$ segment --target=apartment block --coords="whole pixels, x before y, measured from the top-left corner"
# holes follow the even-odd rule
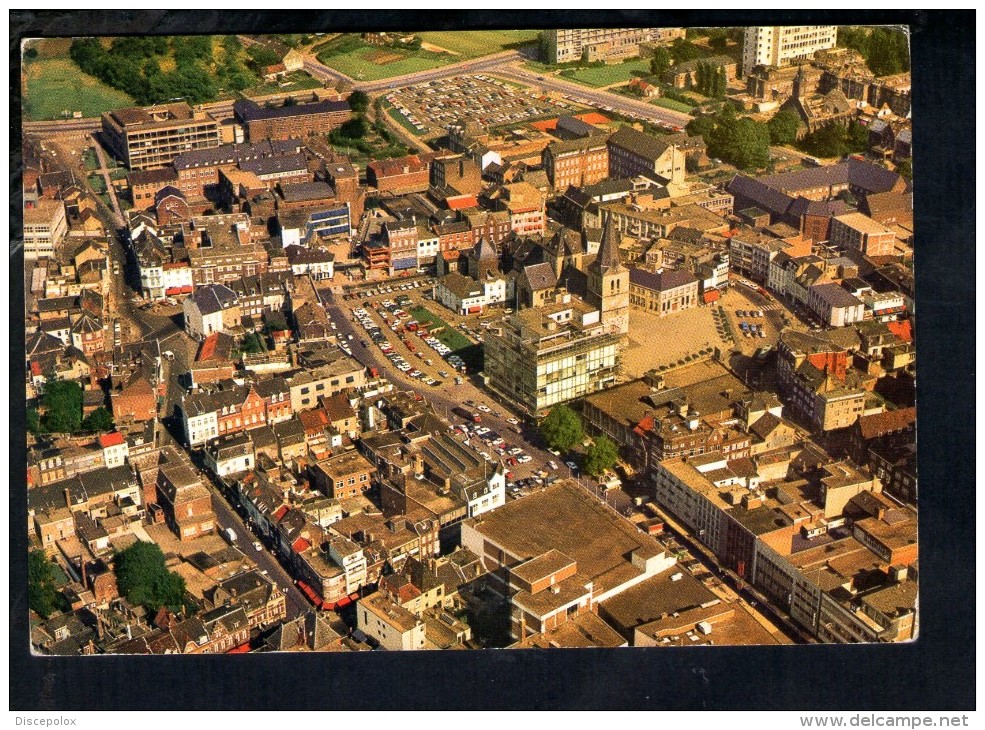
[[[218,121],[208,113],[193,110],[186,102],[151,107],[122,109],[104,113],[102,117],[102,130],[110,148],[131,170],[143,170],[163,168],[171,164],[178,155],[193,150],[218,147],[221,141]]]
[[[603,29],[562,29],[545,31],[547,43],[547,63],[558,64],[585,61],[591,62],[596,61],[617,62],[640,55],[640,45],[644,43],[668,43],[676,38],[683,38],[685,34],[684,28],[607,28]]]
[[[837,26],[752,26],[746,28],[744,37],[742,71],[744,76],[750,74],[756,66],[768,66],[779,67],[789,65],[794,61],[811,59],[816,51],[830,49],[836,45],[837,33]]]

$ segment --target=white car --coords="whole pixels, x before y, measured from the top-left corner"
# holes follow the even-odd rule
[[[512,425],[519,425],[519,420],[515,418],[511,417],[510,417],[506,419],[507,423],[511,424]]]
[[[485,413],[489,413],[491,412],[491,408],[490,408],[484,404],[479,404],[478,406],[477,404],[477,409]]]
[[[253,548],[257,551],[259,552],[263,550],[262,544],[258,541],[254,541],[253,544]]]
[[[524,454],[522,455],[517,457],[517,462],[520,463],[527,463],[531,461],[532,461],[532,457],[530,455]]]
[[[523,450],[519,447],[514,447],[509,449],[508,453],[512,456],[516,456],[518,457],[523,454]]]

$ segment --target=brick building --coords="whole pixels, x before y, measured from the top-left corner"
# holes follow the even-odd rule
[[[345,100],[325,100],[297,101],[292,105],[284,104],[272,107],[262,107],[250,99],[241,99],[234,103],[234,113],[237,120],[245,129],[247,141],[254,142],[269,140],[283,140],[317,134],[325,134],[352,118],[351,109]]]

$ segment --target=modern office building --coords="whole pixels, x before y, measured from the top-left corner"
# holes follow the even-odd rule
[[[522,310],[491,325],[486,336],[484,369],[487,385],[535,418],[543,415],[551,406],[602,390],[614,383],[618,372],[619,354],[625,335],[600,322],[598,310],[570,297],[558,304],[542,308]]]
[[[221,141],[218,121],[206,112],[194,111],[186,102],[151,107],[122,109],[104,113],[102,117],[102,129],[111,151],[132,170],[159,169],[171,164],[178,155],[193,150],[219,147]]]

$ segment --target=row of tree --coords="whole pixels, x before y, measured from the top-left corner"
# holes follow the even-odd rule
[[[553,407],[548,415],[540,424],[540,434],[551,448],[565,453],[584,439],[584,432],[581,420],[577,413],[567,406],[562,404]],[[590,476],[600,476],[615,465],[618,459],[618,449],[615,443],[604,434],[595,438],[585,452],[583,471]]]
[[[101,406],[83,418],[83,391],[80,385],[73,381],[65,381],[49,379],[40,400],[41,409],[28,408],[26,422],[28,431],[36,435],[44,433],[76,433],[85,432],[94,433],[112,430],[114,426],[112,415],[109,410]]]
[[[879,27],[874,28],[854,27],[840,27],[838,31],[838,45],[857,50],[862,55],[871,71],[877,76],[892,75],[910,70],[909,40],[906,34],[898,29]]]
[[[723,67],[704,62],[699,62],[696,71],[696,82],[695,87],[699,93],[712,98],[720,99],[725,96],[727,89],[727,76]]]

